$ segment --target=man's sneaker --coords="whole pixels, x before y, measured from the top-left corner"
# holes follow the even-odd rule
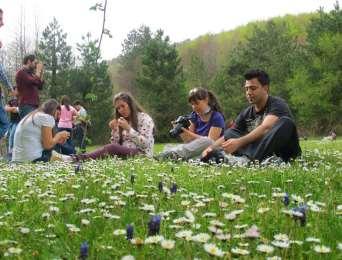
[[[274,155],[272,156],[271,156],[265,159],[261,162],[261,166],[266,166],[273,165],[278,166],[284,163],[283,159],[275,155]]]
[[[61,154],[53,150],[51,156],[50,161],[60,161],[69,162],[73,162],[73,160],[71,156]]]

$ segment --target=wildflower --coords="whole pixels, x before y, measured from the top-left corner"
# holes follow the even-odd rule
[[[289,241],[274,240],[276,241],[272,241],[272,245],[273,245],[280,248],[288,248],[290,244]]]
[[[140,246],[144,244],[144,240],[140,238],[134,238],[130,240],[132,242],[130,243],[138,246]]]
[[[157,215],[153,216],[152,216],[148,224],[148,231],[149,229],[148,234],[150,236],[154,236],[158,234],[159,234],[160,228],[161,216]]]
[[[285,193],[285,196],[283,198],[283,202],[285,206],[288,206],[290,203],[290,198],[288,193]]]
[[[158,188],[161,193],[163,190],[163,184],[161,180],[158,184]]]
[[[86,226],[90,224],[90,221],[86,219],[82,219],[81,222],[82,225]]]
[[[81,163],[77,163],[75,166],[75,174],[79,173],[82,169],[82,167]]]
[[[260,235],[260,233],[257,226],[255,225],[252,226],[252,227],[247,230],[246,229],[245,236],[248,238],[258,238]]]
[[[337,248],[342,251],[342,243],[338,243]]]
[[[173,183],[170,188],[171,194],[172,194],[176,193],[178,188],[176,183]]]
[[[236,248],[232,248],[231,251],[233,254],[244,255],[248,255],[250,252],[247,250],[235,247]]]
[[[126,228],[126,236],[127,240],[129,240],[133,239],[134,229],[133,225],[129,224],[128,224]]]
[[[130,181],[132,185],[135,183],[135,176],[133,173],[130,177]]]
[[[230,234],[216,234],[215,237],[220,240],[224,240],[222,241],[226,240],[230,240],[231,236]]]
[[[269,245],[263,244],[261,244],[257,246],[256,250],[260,252],[262,252],[268,254],[273,252],[274,251],[274,247],[273,247]]]
[[[189,238],[191,238],[193,232],[190,230],[183,230],[178,232],[174,235],[178,238],[186,238],[184,239],[189,240]]]
[[[143,207],[138,208],[142,210],[144,211],[148,211],[153,212],[155,211],[155,209],[154,205],[144,204]]]
[[[304,240],[307,242],[320,243],[321,242],[320,239],[312,237],[308,237]]]
[[[206,233],[199,233],[199,234],[192,236],[191,240],[195,242],[206,243],[208,243],[206,242],[210,239],[210,235]]]
[[[162,240],[161,243],[162,248],[169,250],[173,249],[175,245],[175,241],[173,240]]]
[[[124,256],[120,259],[123,260],[135,260],[135,257],[131,255],[127,255],[125,256]]]
[[[323,245],[317,245],[313,247],[314,251],[318,253],[330,253],[331,251],[331,249],[330,248]]]
[[[87,242],[83,242],[80,247],[80,254],[79,258],[82,260],[86,259],[88,257],[89,247],[88,243]]]
[[[266,260],[281,260],[282,258],[278,256],[274,256],[270,257],[266,257]]]
[[[195,222],[195,218],[191,211],[187,210],[185,213],[185,217],[187,218],[188,222],[193,223]]]
[[[256,211],[260,214],[262,214],[270,210],[269,208],[260,208]]]
[[[284,234],[280,234],[282,233],[274,235],[274,239],[280,241],[289,241],[289,239],[288,235]]]
[[[116,229],[118,230],[114,230],[113,234],[116,236],[122,235],[126,235],[126,230],[122,229]]]
[[[162,241],[163,240],[164,240],[163,236],[157,235],[153,235],[155,236],[149,236],[149,237],[145,239],[145,244],[156,244]]]
[[[223,232],[223,230],[215,226],[210,226],[209,225],[208,230],[214,234],[222,234]]]
[[[30,231],[30,229],[25,227],[20,227],[19,229],[20,233],[24,234],[28,234]]]
[[[294,219],[297,220],[299,220],[301,224],[301,226],[305,226],[306,222],[306,213],[307,207],[306,205],[302,205],[302,206],[297,207],[293,209],[292,210]]]
[[[214,244],[204,244],[204,250],[208,253],[213,256],[222,257],[224,256],[224,252],[220,249]]]
[[[6,256],[15,255],[13,254],[17,255],[21,254],[22,250],[21,248],[11,247],[10,247],[4,255],[5,256]]]

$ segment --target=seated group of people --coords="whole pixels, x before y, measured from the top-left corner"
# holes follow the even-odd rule
[[[251,70],[245,74],[245,93],[250,106],[241,112],[230,128],[225,129],[224,117],[216,97],[213,93],[203,88],[195,88],[190,91],[188,99],[192,106],[193,111],[190,116],[190,124],[188,128],[182,128],[180,136],[185,143],[167,149],[155,157],[160,158],[181,158],[186,160],[192,158],[201,158],[208,161],[211,157],[219,158],[228,163],[237,159],[241,159],[245,161],[262,161],[275,155],[286,162],[297,157],[301,154],[296,127],[290,109],[284,100],[269,95],[269,87],[270,83],[269,76],[262,70]],[[38,109],[31,113],[19,123],[13,145],[18,147],[13,151],[13,161],[48,161],[54,159],[72,162],[115,156],[124,157],[138,155],[153,156],[154,135],[154,123],[151,117],[147,114],[143,110],[129,93],[122,92],[114,96],[113,103],[115,110],[115,118],[109,123],[112,133],[111,143],[103,146],[90,153],[84,153],[67,156],[50,151],[57,144],[64,144],[71,134],[67,131],[61,131],[54,135],[52,130],[54,125],[58,102],[52,99],[48,100]]]

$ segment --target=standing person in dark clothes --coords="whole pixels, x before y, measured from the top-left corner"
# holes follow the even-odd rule
[[[0,143],[1,141],[1,140],[5,135],[8,130],[9,126],[7,115],[3,107],[3,97],[2,92],[0,87]],[[0,63],[0,83],[4,85],[8,89],[11,94],[13,91],[12,83],[9,80],[5,71],[4,65]],[[3,19],[3,11],[0,7],[0,27],[4,26]],[[2,47],[2,43],[0,40],[0,48]]]
[[[8,156],[9,160],[11,160],[13,147],[14,141],[14,136],[16,129],[18,122],[19,124],[20,119],[18,111],[18,107],[17,92],[16,87],[14,87],[13,96],[8,102],[6,106],[5,107],[5,111],[9,113],[10,113],[10,124],[8,132]]]
[[[34,55],[26,55],[23,60],[23,67],[17,72],[16,77],[16,81],[18,93],[19,107],[19,114],[21,119],[25,117],[25,116],[39,107],[39,92],[42,88],[44,83],[43,78],[43,64],[39,62]]]
[[[261,162],[266,159],[270,158],[274,155],[286,162],[300,155],[301,151],[298,138],[296,126],[293,120],[293,117],[287,104],[283,99],[269,95],[269,88],[270,82],[268,74],[261,70],[250,70],[245,75],[245,84],[244,86],[247,99],[251,105],[241,112],[237,118],[232,128],[226,130],[223,137],[217,140],[215,144],[206,149],[202,154],[203,158],[208,158],[213,152],[215,148],[222,148],[227,155],[224,160],[228,162],[238,162],[240,161],[235,159],[242,159],[240,162],[245,162],[257,160]],[[230,155],[236,155],[242,157],[235,157]]]

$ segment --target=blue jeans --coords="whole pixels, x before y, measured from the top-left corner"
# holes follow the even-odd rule
[[[6,111],[5,111],[3,106],[1,104],[0,109],[0,139],[5,135],[9,128],[9,123]]]
[[[8,138],[8,144],[9,142],[8,149],[9,153],[11,153],[13,148],[14,141],[14,137],[17,125],[18,125],[18,122],[10,122],[9,132],[7,133],[9,133]]]
[[[72,154],[76,154],[76,152],[74,144],[72,140],[71,135],[70,138],[63,144],[56,144],[55,148],[54,149],[58,152],[62,154],[68,155]],[[69,128],[58,128],[58,132],[65,131],[69,131],[67,132],[71,133],[71,129]]]

